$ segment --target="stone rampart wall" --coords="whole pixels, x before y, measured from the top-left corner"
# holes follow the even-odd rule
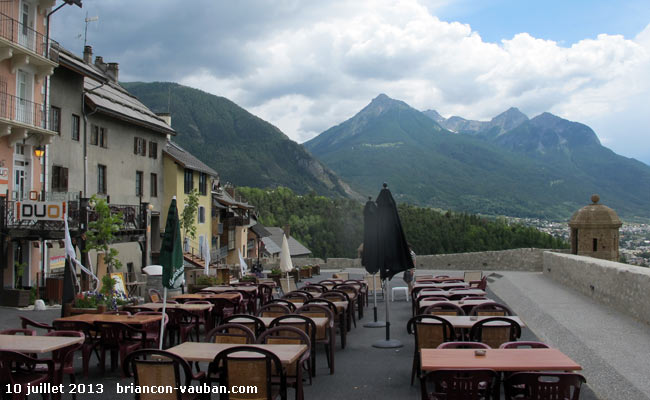
[[[641,267],[588,257],[575,255],[544,252],[543,257],[543,273],[556,281],[580,292],[600,302],[647,323],[650,323],[650,272],[650,268]]]
[[[497,271],[501,270],[518,271],[542,271],[542,259],[543,249],[525,248],[508,250],[464,253],[429,255],[419,255],[416,257],[417,269],[424,269],[447,270],[482,270]]]

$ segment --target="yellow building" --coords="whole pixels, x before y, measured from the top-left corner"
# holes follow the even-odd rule
[[[218,180],[218,173],[199,160],[191,154],[172,141],[168,141],[163,152],[164,188],[164,196],[161,225],[161,230],[164,230],[169,205],[173,196],[176,196],[179,214],[182,212],[187,197],[194,189],[198,190],[199,205],[197,214],[196,229],[196,239],[184,238],[184,252],[203,258],[204,241],[208,242],[208,247],[211,251],[215,248],[216,236],[213,240],[212,217],[212,191],[213,183]]]

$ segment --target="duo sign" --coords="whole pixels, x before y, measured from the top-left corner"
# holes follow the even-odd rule
[[[26,201],[16,201],[14,208],[14,216],[16,220],[45,221],[63,221],[65,216],[67,203],[65,201],[61,202],[48,202]]]

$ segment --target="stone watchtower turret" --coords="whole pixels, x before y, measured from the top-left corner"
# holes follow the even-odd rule
[[[598,194],[591,195],[592,204],[586,206],[574,213],[569,223],[571,230],[570,237],[572,254],[593,257],[613,261],[618,261],[619,257],[619,228],[623,225],[617,214],[613,209],[598,203],[600,199]]]

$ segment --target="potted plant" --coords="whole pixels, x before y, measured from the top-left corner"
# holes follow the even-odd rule
[[[299,269],[299,275],[301,279],[307,279],[312,278],[312,271],[311,266],[307,265],[303,266],[302,265]]]
[[[268,275],[267,273],[267,278],[269,278],[273,279],[278,286],[280,285],[280,279],[282,275],[279,267],[275,267],[273,268],[272,268],[270,273]]]
[[[119,253],[115,248],[110,247],[116,240],[115,236],[124,225],[123,216],[122,212],[112,213],[109,204],[104,200],[93,195],[90,200],[89,203],[97,215],[97,220],[88,223],[88,230],[86,233],[86,244],[84,252],[86,253],[91,250],[95,250],[98,254],[98,263],[97,270],[101,271],[100,264],[105,266],[108,273],[121,268],[122,264],[117,257]]]
[[[205,275],[201,275],[196,277],[196,283],[188,285],[188,289],[189,293],[195,293],[199,291],[208,287],[213,286],[217,284],[217,278],[213,276]]]
[[[91,314],[99,314],[111,310],[121,310],[124,306],[135,302],[135,300],[127,297],[123,292],[115,290],[116,280],[109,275],[105,275],[102,279],[102,286],[99,292],[95,291],[82,293],[76,296],[73,303],[68,303],[64,305],[64,315]]]
[[[252,275],[244,275],[240,280],[240,282],[251,282],[256,283],[257,281],[257,280],[256,276]]]

